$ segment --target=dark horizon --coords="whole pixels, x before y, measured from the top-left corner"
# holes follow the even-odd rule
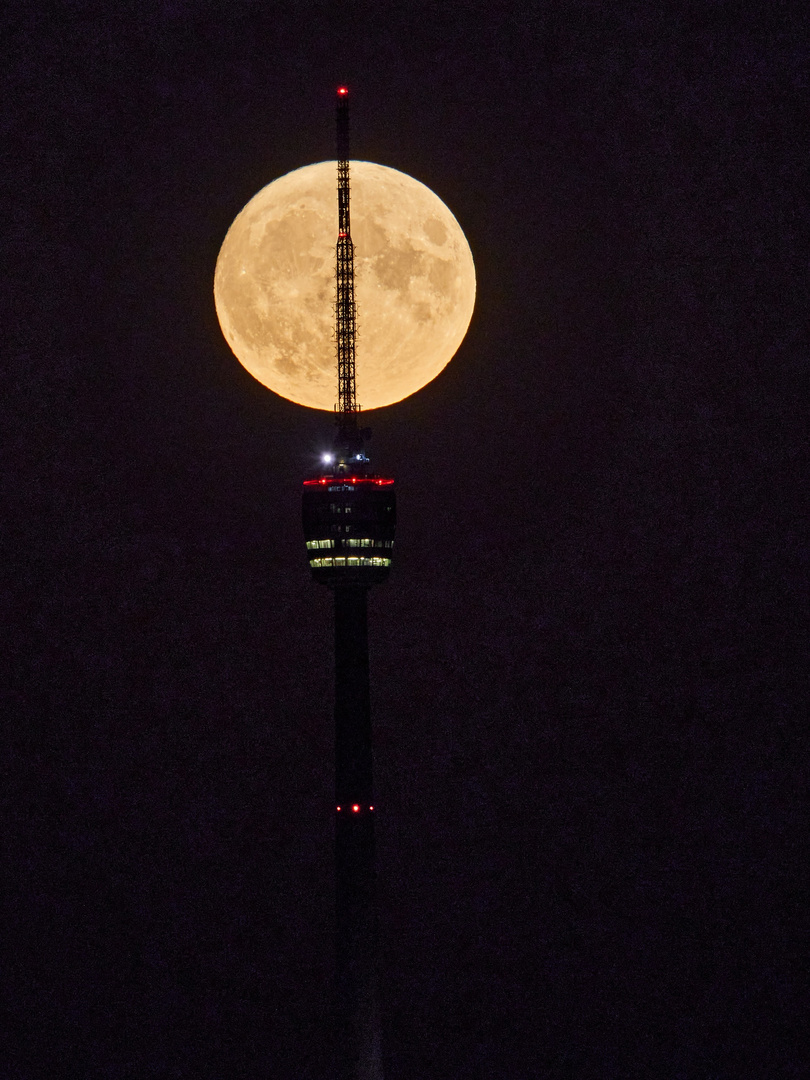
[[[232,218],[261,187],[293,168],[333,157],[334,87],[352,87],[352,155],[392,166],[426,183],[454,212],[473,249],[479,289],[471,327],[454,361],[415,397],[369,415],[373,462],[398,480],[397,561],[389,582],[369,595],[386,1079],[547,1080],[796,1078],[807,1073],[798,929],[808,896],[803,880],[807,642],[805,261],[805,10],[582,5],[314,5],[308,13],[235,1],[227,9],[173,2],[152,9],[79,3],[62,16],[19,2],[4,18],[5,233],[2,493],[5,931],[3,975],[10,1047],[0,1057],[6,1077],[314,1080],[327,1072],[331,1034],[333,779],[331,596],[311,584],[299,528],[300,482],[333,439],[332,418],[277,398],[247,375],[220,335],[212,295],[215,258]]]

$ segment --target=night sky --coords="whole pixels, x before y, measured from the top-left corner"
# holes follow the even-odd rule
[[[806,716],[806,350],[806,11],[800,3],[246,3],[74,3],[51,15],[46,4],[15,3],[3,17],[2,526],[2,981],[7,1016],[0,1074],[10,1080],[320,1080],[330,1075],[333,777],[331,594],[309,581],[300,522],[300,482],[333,438],[330,417],[279,399],[242,370],[220,334],[211,294],[216,254],[233,217],[259,188],[295,167],[334,157],[334,87],[351,86],[353,154],[411,173],[448,203],[468,237],[478,272],[478,303],[466,341],[443,374],[413,398],[370,417],[374,465],[397,478],[399,518],[396,571],[369,599],[387,1080],[778,1080],[809,1075],[799,1046],[807,1007],[798,930],[807,906],[805,769],[799,743]]]

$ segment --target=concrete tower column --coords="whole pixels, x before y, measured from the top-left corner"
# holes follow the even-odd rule
[[[374,808],[367,619],[367,587],[349,585],[335,587],[336,869],[336,1080],[383,1080],[377,1000],[377,911],[375,889]]]

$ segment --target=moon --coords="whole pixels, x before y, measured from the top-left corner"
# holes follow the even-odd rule
[[[222,245],[215,269],[214,298],[221,329],[234,354],[255,379],[278,394],[303,406],[332,411],[338,396],[334,323],[337,223],[336,162],[327,161],[302,167],[268,184],[252,198],[234,220]],[[457,220],[440,198],[422,183],[396,169],[365,161],[351,161],[351,228],[355,251],[355,297],[357,308],[356,376],[358,401],[363,410],[384,407],[406,398],[434,379],[454,356],[470,324],[477,285],[471,251]]]

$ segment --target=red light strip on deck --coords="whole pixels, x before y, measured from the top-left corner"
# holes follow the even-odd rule
[[[384,478],[360,477],[349,477],[342,476],[338,477],[323,477],[315,479],[303,480],[304,486],[323,485],[337,483],[349,483],[353,484],[366,483],[374,484],[378,486],[389,485],[394,484],[394,479]]]

